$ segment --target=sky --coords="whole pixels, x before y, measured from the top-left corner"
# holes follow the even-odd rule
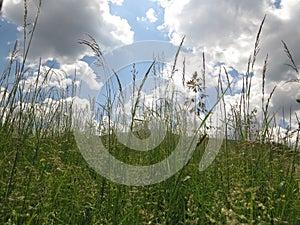
[[[264,61],[268,53],[268,63],[266,79],[266,93],[270,93],[274,86],[278,85],[270,104],[270,112],[278,112],[278,117],[283,115],[283,107],[286,115],[291,110],[293,116],[300,111],[300,105],[294,100],[300,97],[300,91],[298,83],[286,83],[286,81],[299,78],[297,74],[286,65],[289,61],[285,54],[281,40],[285,41],[294,57],[296,64],[300,65],[300,30],[298,26],[300,19],[300,0],[151,0],[91,0],[87,1],[77,0],[63,0],[57,1],[44,0],[28,59],[29,66],[36,66],[40,58],[48,65],[53,65],[71,75],[76,67],[78,77],[84,81],[86,86],[97,91],[101,86],[90,60],[91,53],[89,49],[79,44],[78,40],[85,37],[85,33],[91,34],[97,41],[104,52],[109,52],[122,46],[145,41],[163,41],[178,46],[185,35],[184,47],[188,50],[179,59],[179,63],[185,55],[187,66],[191,75],[195,70],[201,70],[202,51],[206,57],[206,85],[210,88],[215,88],[218,79],[219,65],[225,66],[233,83],[233,92],[225,97],[229,104],[233,105],[239,100],[242,83],[242,79],[247,69],[247,61],[252,53],[257,33],[263,17],[267,15],[260,39],[260,50],[253,73],[251,106],[261,109],[262,71]],[[7,57],[16,39],[22,39],[23,32],[22,27],[24,18],[23,1],[19,0],[4,0],[0,24],[0,73],[7,62]],[[38,0],[28,0],[28,30],[32,25],[38,4]],[[69,77],[62,77],[66,83],[70,82]],[[297,126],[295,116],[292,123]]]

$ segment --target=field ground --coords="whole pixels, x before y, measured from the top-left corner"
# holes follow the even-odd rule
[[[198,165],[204,150],[205,142],[198,146],[191,161],[182,171],[165,181],[154,185],[143,187],[131,187],[113,183],[97,174],[89,167],[79,152],[72,134],[68,133],[60,136],[38,140],[31,138],[17,139],[2,133],[0,143],[1,152],[0,159],[0,198],[0,224],[7,224],[296,224],[300,224],[300,200],[299,183],[300,179],[299,152],[278,144],[268,144],[232,141],[225,141],[216,159],[208,169],[203,172],[198,172]],[[157,152],[153,157],[160,157]]]

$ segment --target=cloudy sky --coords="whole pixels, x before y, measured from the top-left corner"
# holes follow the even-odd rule
[[[282,115],[282,108],[285,107],[286,113],[292,108],[292,114],[299,112],[300,105],[296,103],[295,99],[300,97],[299,87],[297,83],[284,83],[288,80],[298,78],[297,74],[284,64],[289,63],[284,51],[281,40],[287,43],[294,57],[296,64],[300,65],[300,30],[298,26],[300,19],[300,0],[153,0],[90,0],[86,1],[78,0],[62,0],[58,1],[44,0],[42,6],[40,16],[29,56],[29,62],[34,66],[41,56],[43,62],[55,62],[57,69],[62,69],[67,73],[72,73],[76,67],[77,75],[96,91],[102,85],[97,82],[87,56],[91,54],[89,50],[83,46],[78,44],[78,39],[85,37],[83,33],[89,33],[98,41],[103,51],[108,52],[121,46],[148,40],[166,41],[178,46],[182,38],[186,36],[184,45],[189,53],[187,64],[192,70],[201,70],[201,54],[205,51],[207,67],[207,87],[215,87],[219,69],[218,65],[224,65],[227,69],[233,82],[233,93],[225,98],[232,104],[238,99],[243,77],[247,69],[247,62],[253,51],[256,35],[263,17],[267,16],[261,36],[260,50],[254,70],[252,94],[251,102],[254,107],[261,108],[261,77],[264,58],[269,54],[268,68],[266,79],[266,93],[270,92],[274,85],[278,85],[271,103],[271,110],[278,111],[278,115]],[[23,12],[23,0],[4,0],[0,25],[0,63],[2,72],[9,50],[13,47],[15,38],[22,38]],[[38,0],[28,0],[28,23],[32,25],[37,8]]]

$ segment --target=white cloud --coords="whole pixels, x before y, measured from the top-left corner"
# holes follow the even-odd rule
[[[132,43],[134,34],[127,20],[110,13],[109,3],[115,4],[121,6],[124,0],[91,0],[87,1],[75,0],[63,0],[59,1],[42,1],[42,5],[40,15],[34,35],[28,57],[27,64],[34,72],[37,68],[40,56],[43,62],[54,59],[60,68],[51,70],[52,77],[47,84],[43,84],[43,88],[52,87],[66,88],[72,84],[76,69],[76,78],[81,80],[80,85],[82,94],[81,98],[88,98],[91,94],[95,96],[103,84],[96,79],[96,75],[92,68],[86,62],[79,60],[84,56],[91,55],[91,50],[86,46],[78,44],[78,39],[85,38],[84,33],[92,35],[100,45],[102,51],[106,51],[123,45]],[[13,22],[19,27],[22,35],[22,28],[24,16],[24,1],[6,1],[3,10],[3,16],[8,20]],[[28,1],[27,30],[27,43],[31,31],[36,13],[38,0]],[[30,87],[36,78],[36,73],[32,77],[28,77],[26,84]],[[45,65],[44,69],[48,69]]]
[[[300,113],[300,105],[296,103],[295,99],[300,96],[299,88],[291,88],[292,83],[284,84],[287,80],[297,78],[297,75],[283,64],[289,63],[280,40],[284,40],[288,45],[292,53],[297,64],[300,65],[300,54],[299,47],[300,29],[295,29],[300,19],[300,0],[282,0],[280,9],[275,8],[273,0],[256,0],[250,1],[226,0],[184,0],[173,0],[169,1],[163,0],[157,0],[158,3],[165,8],[164,23],[157,28],[168,32],[171,42],[178,45],[184,35],[186,35],[185,46],[191,49],[192,53],[187,58],[187,65],[199,70],[201,65],[201,55],[204,50],[206,57],[207,85],[212,87],[217,85],[218,70],[213,67],[216,62],[224,62],[226,68],[232,67],[245,74],[247,69],[247,64],[249,57],[253,52],[254,43],[261,22],[265,14],[267,14],[267,18],[265,22],[260,41],[260,50],[254,70],[254,77],[252,78],[251,103],[253,107],[261,108],[262,86],[262,68],[265,57],[269,52],[269,58],[265,85],[266,93],[266,99],[273,88],[278,82],[280,87],[277,88],[271,102],[270,111],[274,112],[278,110],[278,117],[282,116],[282,107],[285,107],[286,113],[291,107],[293,116],[295,112]],[[242,81],[237,80],[235,84],[235,89],[242,86]],[[234,104],[231,100],[236,99],[228,97],[227,102]],[[241,78],[229,77],[232,79],[239,79]]]
[[[29,73],[33,75],[25,76],[19,84],[22,91],[27,93],[36,90],[36,87],[43,88],[51,88],[53,87],[61,89],[65,89],[69,86],[72,85],[73,80],[68,76],[60,70],[41,65],[39,71],[33,69],[38,67],[39,66],[33,64],[32,67],[27,67],[32,69],[32,72]]]
[[[146,13],[146,16],[144,17],[136,17],[136,20],[139,22],[145,22],[147,21],[151,23],[155,23],[158,19],[156,15],[155,10],[153,8],[149,8]]]
[[[87,63],[83,61],[78,61],[74,64],[65,64],[61,66],[61,70],[67,73],[68,74],[74,74],[76,69],[76,76],[87,83],[89,88],[93,90],[98,90],[102,87],[102,83],[98,82],[97,79],[95,72],[91,69]]]
[[[154,23],[158,20],[158,19],[155,14],[155,12],[153,8],[152,8],[148,9],[148,11],[146,12],[146,16],[149,21],[149,22]]]
[[[161,7],[166,8],[170,3],[170,1],[168,0],[150,0],[150,1],[158,3]]]
[[[115,47],[124,44],[129,44],[133,42],[133,32],[127,21],[118,16],[110,14],[108,0],[91,0],[87,1],[75,0],[63,0],[59,1],[43,1],[40,16],[34,36],[30,53],[30,59],[36,59],[40,57],[44,59],[55,57],[61,63],[73,63],[87,53],[86,48],[78,44],[78,39],[83,37],[83,33],[88,33],[94,36],[100,44],[102,48],[106,49],[111,47]],[[3,16],[7,19],[12,21],[19,26],[23,26],[23,1],[19,2],[13,1],[5,1],[3,12]],[[28,1],[28,17],[27,22],[31,25],[36,14],[37,4],[37,0],[32,1]],[[113,0],[112,3],[121,5],[123,0]],[[27,28],[28,33],[32,27],[32,25]]]
[[[142,21],[140,22],[145,22],[146,20],[146,18],[144,17],[136,17],[136,19],[138,22]]]
[[[5,105],[9,97],[10,92],[5,88],[4,87],[0,87],[0,100],[3,105]],[[0,111],[1,113],[1,109],[0,107]]]
[[[110,2],[119,6],[122,6],[124,1],[125,0],[109,0]]]

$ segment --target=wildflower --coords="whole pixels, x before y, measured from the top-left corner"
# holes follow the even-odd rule
[[[41,162],[43,162],[47,160],[45,158],[41,158],[40,161]]]
[[[282,199],[285,199],[286,197],[285,193],[284,195],[283,193],[281,196]]]

